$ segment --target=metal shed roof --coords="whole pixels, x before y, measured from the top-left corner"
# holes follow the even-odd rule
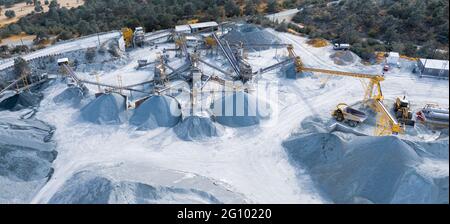
[[[397,52],[390,52],[389,55],[389,57],[398,58],[400,57],[399,53]]]
[[[195,41],[199,39],[194,36],[186,36],[186,38],[185,36],[186,40],[195,40]]]
[[[70,60],[67,58],[61,58],[57,60],[57,63],[62,63],[67,62]]]
[[[218,23],[213,21],[209,22],[207,22],[201,23],[192,24],[188,25],[192,28],[191,29],[205,28],[214,27],[218,26]]]
[[[175,31],[178,32],[182,32],[191,31],[191,29],[189,25],[179,25],[175,27]]]
[[[429,59],[425,59],[421,58],[420,61],[425,68],[430,69],[442,69],[449,70],[449,61],[447,60],[443,60]]]

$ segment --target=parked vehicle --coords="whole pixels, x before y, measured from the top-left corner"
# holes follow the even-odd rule
[[[135,46],[139,46],[139,47],[143,46],[145,37],[145,33],[143,27],[136,27],[133,36],[133,41]]]
[[[396,115],[397,120],[401,123],[407,125],[413,126],[415,125],[415,121],[411,119],[413,118],[413,114],[410,108],[410,103],[406,98],[406,96],[402,97],[404,98],[398,97],[397,97],[396,101],[394,104],[394,111]]]
[[[449,109],[441,108],[436,104],[426,104],[425,107],[416,114],[416,120],[430,127],[435,128],[448,128],[449,126]]]
[[[347,51],[345,50],[350,50],[351,45],[349,44],[334,43],[333,48],[335,50],[342,50]]]

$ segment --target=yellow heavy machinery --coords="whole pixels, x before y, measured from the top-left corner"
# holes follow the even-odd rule
[[[125,44],[127,48],[132,46],[133,40],[133,30],[127,27],[121,29],[122,33],[125,43]]]
[[[192,20],[188,20],[187,23],[188,24],[195,24],[199,22],[199,19],[190,19]]]
[[[186,36],[182,34],[179,34],[174,36],[175,44],[178,50],[180,58],[184,54],[188,60],[189,56],[189,53],[187,49]]]
[[[206,46],[211,47],[215,47],[217,46],[217,42],[216,41],[213,37],[209,36],[207,37],[204,38],[204,39]]]
[[[397,97],[396,101],[394,104],[394,110],[397,120],[403,124],[413,126],[415,125],[415,121],[411,118],[413,118],[413,114],[411,109],[410,107],[410,103],[405,96],[401,97]]]
[[[16,92],[19,92],[20,89],[27,89],[29,86],[28,79],[28,75],[26,74],[23,75],[19,78],[22,80],[23,86],[22,88],[19,88],[18,81],[16,84]]]
[[[363,103],[371,107],[378,114],[376,131],[375,130],[375,135],[382,136],[401,133],[404,129],[404,128],[390,112],[383,102],[384,98],[383,93],[381,87],[381,82],[385,80],[384,75],[373,75],[369,74],[355,73],[331,70],[312,68],[305,67],[300,57],[295,54],[294,50],[293,45],[288,45],[287,49],[289,53],[289,57],[293,59],[298,73],[305,72],[319,73],[327,75],[341,76],[357,78],[369,80],[369,84],[362,82],[365,89],[365,94],[364,98]]]

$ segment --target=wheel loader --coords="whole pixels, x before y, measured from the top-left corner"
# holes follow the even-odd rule
[[[406,125],[413,126],[415,125],[415,121],[413,119],[413,114],[410,108],[410,103],[407,99],[406,96],[403,96],[403,98],[398,96],[394,104],[394,110],[397,120],[401,123]]]

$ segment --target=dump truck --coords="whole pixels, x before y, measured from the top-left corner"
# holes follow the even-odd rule
[[[394,104],[394,110],[397,120],[401,123],[406,125],[413,126],[415,125],[415,121],[413,119],[413,114],[410,108],[410,103],[405,96],[402,97],[397,97],[397,98]]]
[[[364,112],[355,109],[351,107],[344,103],[341,103],[337,105],[336,110],[333,111],[332,116],[339,122],[344,122],[348,123],[350,127],[355,127],[359,124],[365,121],[368,117]]]
[[[447,108],[442,108],[438,106],[440,105],[434,104],[426,104],[423,109],[416,113],[416,120],[421,123],[426,125],[432,128],[448,128],[449,126],[449,109]]]

